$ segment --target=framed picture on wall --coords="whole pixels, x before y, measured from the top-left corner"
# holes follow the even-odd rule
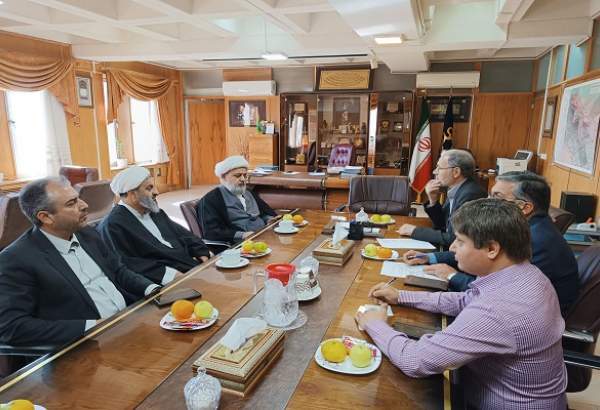
[[[546,107],[544,120],[543,125],[543,137],[552,137],[552,133],[554,125],[555,112],[556,108],[557,96],[552,96],[554,97],[549,97],[546,101]]]
[[[229,100],[229,127],[255,127],[259,121],[266,120],[266,101],[262,100],[240,101],[233,101]]]
[[[600,118],[600,78],[574,85],[565,88],[561,100],[561,104],[559,113],[554,151],[554,163],[591,175],[594,174],[595,161]]]
[[[78,101],[79,106],[84,107],[93,107],[93,103],[91,83],[91,78],[82,76],[76,76],[76,85],[77,89]]]

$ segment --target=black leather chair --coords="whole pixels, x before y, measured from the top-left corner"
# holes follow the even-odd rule
[[[600,369],[600,357],[593,355],[600,330],[600,289],[600,246],[594,246],[585,250],[578,259],[579,274],[581,286],[580,295],[568,311],[565,320],[566,327],[563,337],[563,343],[565,362],[567,364],[568,380],[567,392],[574,392],[584,391],[589,385],[592,375],[592,369]]]
[[[563,234],[567,231],[570,225],[574,223],[575,219],[575,215],[568,211],[556,207],[550,206],[549,211],[549,215],[553,221],[558,230]]]
[[[0,196],[0,251],[9,245],[32,226],[30,222],[21,210],[18,202],[19,194],[17,193],[8,193]]]
[[[180,204],[180,208],[191,232],[200,237],[214,254],[217,254],[231,247],[230,244],[225,242],[208,240],[203,237],[201,225],[198,221],[198,216],[196,210],[196,206],[201,199],[194,199],[196,200],[185,201]]]
[[[116,200],[116,196],[111,189],[109,180],[99,180],[101,181],[82,182],[74,185],[74,189],[79,193],[81,199],[88,204],[88,220],[91,225],[96,224],[110,212]]]
[[[407,215],[411,214],[412,191],[409,185],[408,178],[403,176],[380,176],[368,175],[353,177],[350,181],[348,204],[336,209],[340,211],[347,207],[350,212],[359,212],[361,207],[368,213]]]

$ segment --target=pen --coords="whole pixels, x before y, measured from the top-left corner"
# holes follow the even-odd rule
[[[385,287],[389,287],[397,278],[393,278],[389,280],[385,285]]]
[[[425,259],[429,257],[425,254],[417,254],[415,255],[411,255],[407,257],[408,260],[417,259]]]

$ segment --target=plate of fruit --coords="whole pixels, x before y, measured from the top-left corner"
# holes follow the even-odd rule
[[[0,410],[46,410],[46,408],[42,406],[38,405],[34,405],[31,401],[23,399],[17,399],[11,401],[8,403],[0,404]]]
[[[243,242],[241,248],[241,256],[248,258],[258,258],[270,254],[272,250],[268,246],[265,242],[256,241],[254,242],[249,240]]]
[[[390,215],[386,214],[381,215],[379,214],[373,214],[369,219],[370,222],[377,225],[390,225],[395,223],[395,221]]]
[[[364,258],[376,260],[393,260],[399,258],[399,253],[396,251],[389,248],[378,246],[374,244],[368,244],[361,250],[361,254]]]
[[[310,223],[306,220],[305,220],[303,216],[299,214],[291,215],[293,214],[284,214],[282,218],[282,220],[292,220],[295,227],[302,227],[307,225]]]
[[[187,300],[177,300],[172,305],[170,311],[160,320],[160,325],[163,329],[181,331],[191,331],[206,328],[215,323],[219,315],[219,311],[213,307],[211,303],[207,301],[200,301],[195,304]]]
[[[341,338],[336,338],[325,340],[319,347],[315,353],[314,358],[318,365],[328,370],[340,373],[359,375],[371,373],[378,369],[381,364],[382,358],[381,352],[376,346],[365,341],[348,336],[344,336]]]

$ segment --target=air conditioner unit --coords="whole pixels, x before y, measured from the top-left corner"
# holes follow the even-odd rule
[[[229,81],[227,82],[223,82],[223,96],[271,96],[276,95],[276,81]]]
[[[416,83],[417,88],[476,88],[479,86],[480,72],[476,71],[471,71],[467,72],[437,72],[419,73],[417,74]]]

